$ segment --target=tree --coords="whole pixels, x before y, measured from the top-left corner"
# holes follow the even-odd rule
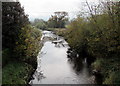
[[[3,2],[2,5],[2,45],[3,49],[6,48],[13,49],[17,40],[18,40],[18,37],[20,33],[21,28],[27,24],[29,23],[28,16],[29,15],[25,15],[24,10],[24,9],[19,2]]]
[[[34,21],[33,23],[32,21],[32,25],[35,26],[35,27],[43,30],[47,28],[47,22],[42,19],[37,19],[37,17]]]
[[[51,15],[51,16],[48,21],[48,27],[55,28],[64,28],[65,26],[66,21],[68,21],[68,13],[63,11],[64,12],[54,12],[54,15]]]

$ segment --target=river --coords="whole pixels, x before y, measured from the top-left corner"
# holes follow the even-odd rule
[[[43,34],[41,39],[43,44],[43,46],[39,53],[37,57],[37,61],[38,63],[37,68],[34,74],[33,73],[33,78],[30,82],[31,86],[33,84],[93,84],[93,78],[94,78],[90,71],[90,68],[87,67],[86,59],[83,59],[80,64],[79,61],[71,61],[67,56],[67,52],[69,47],[67,42],[61,37],[54,34],[50,31],[42,31],[42,35]]]

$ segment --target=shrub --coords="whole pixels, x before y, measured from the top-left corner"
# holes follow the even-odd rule
[[[19,36],[19,40],[20,41],[16,42],[16,49],[15,47],[14,52],[18,53],[16,54],[17,56],[15,57],[19,57],[19,59],[23,61],[27,61],[28,63],[31,62],[29,63],[33,62],[31,63],[36,63],[37,59],[37,56],[41,45],[40,44],[41,34],[40,30],[37,29],[32,27],[32,26],[29,25],[27,26],[23,28],[22,27],[21,34]]]

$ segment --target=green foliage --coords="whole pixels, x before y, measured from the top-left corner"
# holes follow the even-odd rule
[[[22,8],[19,2],[3,2],[2,5],[2,41],[2,62],[3,60],[2,67],[2,78],[3,84],[27,84],[29,79],[31,75],[31,71],[32,73],[35,67],[36,69],[37,65],[37,56],[41,46],[40,44],[41,34],[40,30],[35,28],[30,25],[29,24],[28,17],[29,16],[25,15],[23,7]]]
[[[19,59],[23,61],[27,61],[29,63],[33,63],[37,61],[36,55],[37,57],[39,50],[41,46],[40,43],[41,35],[42,35],[39,29],[33,28],[32,26],[28,25],[27,26],[22,28],[21,31],[21,35],[20,33],[19,38],[20,40],[16,42],[16,46],[14,50],[14,52],[16,52],[18,56],[15,57],[21,57]]]
[[[41,47],[40,42],[41,37],[41,33],[39,29],[34,28],[30,25],[25,26],[27,27],[22,28],[20,32],[21,32],[19,36],[19,41],[16,42],[16,46],[14,48],[14,52],[13,50],[11,54],[11,50],[7,49],[4,49],[2,53],[3,63],[3,69],[2,73],[3,77],[2,76],[3,82],[3,84],[24,84],[28,83],[28,79],[30,78],[31,74],[32,71],[33,73],[33,69],[36,68],[37,64],[37,56],[39,51]]]
[[[60,36],[62,36],[66,35],[66,33],[67,29],[65,28],[49,28],[46,30],[52,31],[56,34]]]
[[[7,61],[14,59],[12,58],[18,59],[24,61],[28,60],[29,63],[29,60],[30,60],[31,63],[32,60],[34,61],[36,60],[35,56],[36,57],[38,53],[38,50],[40,46],[39,44],[41,35],[40,31],[36,29],[29,25],[28,25],[29,23],[27,15],[25,15],[24,10],[24,9],[19,2],[4,2],[2,5],[3,10],[2,15],[2,29],[3,27],[2,34],[2,44],[3,54],[2,52],[3,56],[3,62],[6,63],[7,63]],[[30,59],[30,58],[34,58],[32,59],[31,60]]]
[[[28,78],[30,73],[32,69],[32,66],[24,63],[19,62],[15,61],[17,62],[12,62],[5,66],[3,70],[2,71],[2,84],[25,84],[29,83],[25,81],[28,81]]]
[[[101,58],[97,59],[93,64],[92,62],[92,67],[97,70],[100,71],[103,64],[102,64],[104,61],[104,59]]]
[[[102,7],[103,12],[98,14],[92,14],[87,18],[81,17],[79,16],[73,20],[71,22],[67,27],[68,29],[66,32],[65,38],[66,38],[69,44],[73,50],[83,57],[93,58],[94,56],[97,60],[93,63],[93,68],[97,70],[100,70],[102,74],[104,77],[104,83],[109,84],[118,84],[120,80],[119,76],[120,68],[119,64],[120,58],[119,59],[120,55],[120,17],[120,2],[108,2],[106,3],[102,3],[103,9]]]
[[[100,73],[105,76],[102,78],[104,79],[103,84],[120,84],[119,80],[120,82],[120,66],[119,68],[120,64],[119,62],[120,60],[119,58],[113,58],[115,57],[109,59],[105,58],[107,59],[101,58],[97,58],[97,59],[92,65],[93,68],[102,72]]]
[[[87,23],[86,23],[85,19],[79,17],[75,19],[70,23],[71,24],[67,26],[68,30],[66,37],[67,40],[69,44],[75,51],[81,55],[86,53],[85,50],[87,47],[86,43],[87,45],[87,38],[89,35],[89,33],[86,27]]]
[[[6,64],[7,64],[10,59],[10,50],[9,49],[6,49],[2,50],[2,67]]]
[[[18,2],[3,2],[2,5],[2,49],[6,48],[10,48],[13,49],[15,45],[16,40],[17,41],[21,28],[25,25],[29,23],[27,15],[25,15],[24,10],[24,8],[22,8],[20,3]]]
[[[99,14],[93,15],[91,16],[93,17],[88,17],[88,19],[83,18],[78,16],[77,18],[72,21],[71,21],[70,25],[67,26],[68,30],[66,37],[67,38],[69,43],[72,48],[80,51],[84,51],[84,50],[91,55],[97,57],[104,57],[109,58],[110,56],[113,57],[119,57],[120,49],[120,32],[119,21],[119,17],[118,6],[119,2],[115,2],[117,3],[112,4],[112,7],[110,4],[110,8],[114,11],[110,13],[109,14],[109,9],[107,9],[106,13]],[[113,20],[112,18],[111,15],[112,16],[114,16]],[[114,17],[116,20],[117,21],[114,21]],[[118,13],[115,13],[116,12]]]
[[[109,77],[107,77],[103,83],[104,84],[120,84],[120,71],[116,72],[112,72]]]
[[[47,22],[43,21],[45,20],[39,19],[35,19],[33,23],[32,21],[32,25],[39,29],[43,30],[47,29]]]
[[[120,40],[119,39],[120,37],[118,28],[120,27],[114,28],[116,27],[111,26],[112,24],[112,22],[110,22],[110,18],[107,14],[103,14],[101,15],[96,16],[97,23],[96,24],[97,27],[94,27],[91,23],[89,26],[91,29],[90,34],[91,32],[91,35],[88,40],[89,40],[88,46],[90,47],[89,53],[91,53],[95,55],[93,56],[100,57],[109,57],[109,56],[118,54],[118,52],[120,52],[119,48],[118,50]],[[91,19],[90,21],[92,22]],[[101,54],[102,52],[102,56]]]
[[[64,28],[66,23],[67,20],[68,22],[68,17],[67,19],[68,13],[66,12],[54,12],[54,15],[51,16],[51,18],[49,18],[48,23],[48,27],[51,28]]]

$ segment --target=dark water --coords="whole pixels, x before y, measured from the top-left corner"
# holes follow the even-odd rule
[[[38,60],[38,65],[36,70],[33,76],[33,78],[30,82],[30,84],[93,84],[93,80],[95,78],[91,75],[90,70],[87,66],[86,59],[82,60],[77,59],[73,61],[67,58],[67,51],[69,47],[67,42],[61,37],[54,35],[52,32],[48,31],[43,31],[43,35],[41,41],[42,39],[43,46],[37,58]]]

